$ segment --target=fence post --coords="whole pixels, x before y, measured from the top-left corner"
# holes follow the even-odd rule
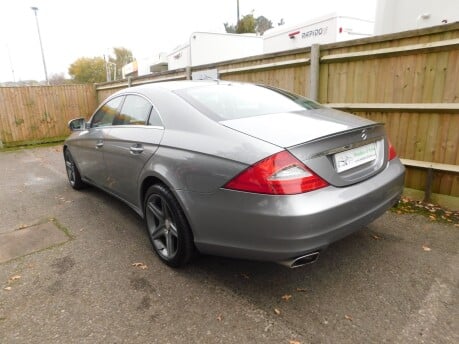
[[[310,52],[310,69],[309,92],[309,98],[318,102],[319,98],[319,85],[320,81],[319,77],[320,73],[320,44],[312,44]]]

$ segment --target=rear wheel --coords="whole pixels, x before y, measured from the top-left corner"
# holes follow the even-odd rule
[[[78,169],[75,163],[69,150],[67,148],[64,152],[64,157],[66,169],[67,174],[69,183],[74,189],[79,190],[83,188],[84,188],[85,184],[82,180]]]
[[[164,185],[157,184],[150,187],[146,194],[144,206],[145,218],[148,234],[154,250],[161,260],[168,265],[172,267],[179,267],[187,264],[193,256],[194,250],[194,246],[190,228],[183,212],[179,204],[173,195]]]

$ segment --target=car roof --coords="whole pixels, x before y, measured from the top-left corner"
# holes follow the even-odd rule
[[[219,80],[182,80],[176,81],[155,82],[148,84],[130,87],[122,90],[118,93],[132,92],[139,91],[150,91],[162,89],[168,91],[174,91],[189,88],[205,86],[215,85],[219,84],[224,85],[234,84],[234,82],[223,81]]]

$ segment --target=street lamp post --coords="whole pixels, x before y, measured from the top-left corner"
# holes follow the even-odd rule
[[[240,16],[239,7],[239,0],[237,0],[237,18],[236,25],[240,24],[239,23]]]
[[[37,29],[39,40],[42,58],[43,65],[44,69],[45,77],[47,85],[49,85],[49,83],[47,69],[46,65],[44,52],[42,42],[39,25],[37,12],[39,8],[35,7],[31,7],[31,8],[34,12],[35,16]]]

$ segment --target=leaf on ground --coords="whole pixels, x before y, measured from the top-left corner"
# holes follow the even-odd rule
[[[307,289],[305,288],[296,288],[296,291],[299,292],[307,292]]]
[[[353,318],[349,315],[345,315],[345,317],[344,315],[345,319],[350,320],[348,321],[353,321]]]
[[[285,301],[289,301],[290,299],[291,297],[292,299],[292,295],[286,294],[282,296],[282,299]]]
[[[143,270],[148,268],[146,264],[145,266],[145,264],[140,262],[137,262],[132,264],[133,267],[137,267],[141,269],[143,269]]]
[[[431,248],[425,245],[422,246],[422,247],[424,251],[428,252],[431,251]]]
[[[459,222],[459,211],[455,210],[449,210],[439,205],[417,201],[406,198],[402,198],[396,206],[392,210],[393,212],[398,214],[402,213],[417,213],[421,215],[426,216],[431,221],[437,221],[451,223],[455,223]]]
[[[374,240],[379,240],[382,238],[377,235],[373,234],[372,237]]]
[[[290,339],[289,344],[300,344],[302,343],[296,340],[291,340]]]
[[[12,289],[9,285],[8,287],[5,287],[4,290],[9,291],[13,290]]]
[[[12,282],[20,279],[22,277],[19,275],[13,275],[15,276],[11,276],[9,279],[10,282]]]
[[[222,321],[223,318],[222,315],[219,315],[215,318],[219,321]]]
[[[275,308],[274,307],[274,312],[276,315],[280,315],[281,313],[281,311],[279,309]]]

